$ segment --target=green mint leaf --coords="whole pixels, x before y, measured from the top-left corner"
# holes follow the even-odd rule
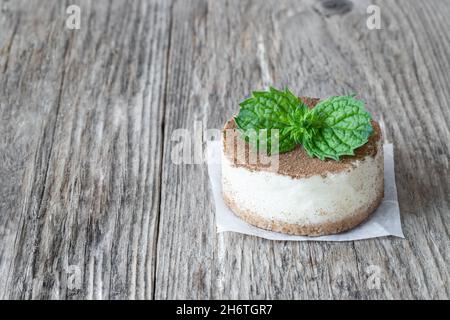
[[[323,159],[330,158],[338,161],[341,156],[348,155],[354,155],[354,150],[367,142],[372,130],[370,114],[365,110],[363,101],[355,99],[355,95],[332,97],[321,102],[311,110],[297,97],[287,89],[281,91],[271,87],[268,91],[259,91],[253,92],[251,97],[240,103],[240,112],[235,118],[236,125],[243,138],[258,150],[263,149],[270,155],[273,141],[278,142],[278,153],[292,151],[299,143],[303,145],[309,156]],[[272,140],[276,133],[278,139]]]
[[[304,105],[302,101],[288,90],[281,91],[271,87],[268,91],[259,91],[253,92],[251,97],[240,103],[240,113],[235,117],[235,121],[242,136],[258,150],[261,148],[265,150],[269,153],[272,147],[271,140],[273,133],[277,132],[278,138],[278,152],[282,153],[293,150],[297,144],[301,141],[303,127],[300,127],[299,124],[308,112],[308,108]]]
[[[303,136],[303,145],[307,152],[311,156],[315,156],[321,159],[330,158],[338,161],[340,156],[347,155],[354,155],[354,150],[359,147],[367,143],[368,139],[372,132],[371,117],[369,113],[365,110],[363,101],[355,99],[354,96],[337,96],[321,101],[315,108],[311,110],[311,117],[315,119],[316,125],[309,129],[308,134]]]

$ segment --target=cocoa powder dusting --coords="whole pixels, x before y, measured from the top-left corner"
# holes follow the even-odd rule
[[[381,131],[378,123],[372,120],[373,132],[366,144],[356,149],[354,156],[343,156],[338,162],[331,159],[323,161],[317,158],[310,158],[302,146],[297,146],[293,151],[272,156],[273,157],[279,156],[279,164],[277,170],[265,164],[272,158],[269,156],[258,156],[247,143],[243,142],[238,133],[234,119],[233,117],[225,125],[223,133],[223,143],[225,156],[232,161],[235,166],[246,168],[253,171],[271,171],[294,178],[304,178],[315,175],[320,175],[325,176],[329,173],[335,173],[350,169],[357,160],[361,160],[368,156],[374,157],[377,153],[377,144],[381,137]],[[316,98],[301,97],[302,101],[312,109],[320,100]],[[250,161],[253,157],[257,161]],[[243,147],[237,147],[238,143]]]

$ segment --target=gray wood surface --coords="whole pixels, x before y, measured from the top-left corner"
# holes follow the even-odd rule
[[[449,170],[450,145],[450,1],[374,1],[381,9],[381,30],[369,30],[366,26],[368,1],[204,1],[198,0],[148,1],[96,0],[52,1],[0,0],[0,299],[164,299],[168,298],[365,299],[448,299],[450,295],[449,274],[450,179]],[[237,109],[237,102],[253,90],[269,85],[288,86],[300,95],[323,97],[357,91],[367,102],[367,106],[376,118],[384,120],[387,139],[394,142],[398,193],[406,239],[386,238],[340,243],[270,241],[232,233],[216,234],[212,197],[205,164],[175,165],[171,160],[174,130],[181,128],[192,130],[200,122],[203,128],[219,128]],[[66,8],[73,3],[81,7],[81,29],[71,30],[65,28]]]

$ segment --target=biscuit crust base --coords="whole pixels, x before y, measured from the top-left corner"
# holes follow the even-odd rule
[[[364,221],[373,213],[382,201],[384,194],[384,188],[381,188],[378,192],[377,198],[367,207],[360,209],[352,214],[339,221],[334,221],[317,224],[305,225],[288,223],[276,220],[270,220],[262,217],[255,213],[245,209],[241,209],[229,195],[223,192],[223,198],[228,207],[239,217],[248,223],[255,226],[266,230],[288,234],[306,236],[317,236],[335,234],[351,229],[362,223]]]

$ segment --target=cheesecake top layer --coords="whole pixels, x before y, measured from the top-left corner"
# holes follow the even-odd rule
[[[279,154],[271,157],[278,157],[278,167],[264,165],[270,157],[260,161],[256,153],[255,155],[258,161],[249,162],[250,154],[255,152],[247,143],[243,143],[239,136],[234,118],[231,118],[225,125],[223,133],[224,155],[232,162],[234,166],[247,168],[252,171],[271,171],[294,178],[304,178],[316,175],[326,176],[329,173],[336,173],[351,169],[358,160],[362,160],[368,156],[374,157],[378,153],[379,142],[381,138],[381,131],[378,123],[372,120],[373,132],[369,138],[367,143],[356,149],[353,156],[342,156],[339,161],[329,159],[323,160],[313,157],[309,157],[304,148],[300,145],[293,150],[289,152]],[[316,98],[301,97],[302,101],[311,109],[321,100]],[[238,149],[236,142],[238,138],[245,146]]]

